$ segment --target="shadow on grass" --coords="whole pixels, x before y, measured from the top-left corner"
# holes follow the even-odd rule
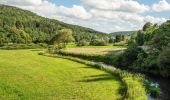
[[[84,79],[76,82],[92,82],[105,81],[115,80],[116,81],[120,81],[120,79],[116,76],[114,76],[110,74],[99,74],[101,75],[96,75],[88,76],[84,77]]]
[[[29,50],[32,51],[44,51],[41,49],[32,49],[34,50]]]
[[[89,66],[90,67],[79,67],[82,68],[90,68],[94,69],[101,70],[100,66],[96,65],[98,64],[93,64],[87,61],[79,60],[81,59],[76,59],[68,57],[59,56],[51,55],[42,55],[45,56],[55,58],[60,58],[69,60],[79,63]]]
[[[121,86],[119,90],[119,92],[122,96],[122,99],[124,100],[124,96],[126,91],[126,88],[124,83],[121,78],[120,78],[118,74],[114,73],[105,72],[107,73],[105,74],[96,75],[88,76],[84,77],[84,78],[83,80],[75,81],[76,82],[83,82],[87,83],[94,82],[104,81],[102,82],[107,81],[114,80],[120,82]],[[83,64],[87,65],[88,66],[90,67],[79,67],[82,68],[90,68],[98,70],[102,70],[101,66],[98,65],[94,63],[94,64],[84,60],[78,59],[75,58],[75,59],[71,57],[60,56],[54,55],[42,55],[45,56],[55,58],[60,58],[69,60]]]

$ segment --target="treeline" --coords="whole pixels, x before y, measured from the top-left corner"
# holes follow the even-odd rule
[[[109,42],[110,36],[107,34],[95,31],[91,29],[82,27],[80,26],[72,25],[68,24],[52,19],[45,18],[37,15],[29,11],[20,9],[18,8],[4,5],[0,5],[0,44],[1,46],[5,44],[16,43],[26,44],[29,43],[36,43],[34,44],[41,43],[49,43],[50,40],[62,29],[71,29],[73,32],[73,36],[76,43],[80,43],[82,40],[91,44],[93,44],[93,39],[103,41],[107,43]]]
[[[133,69],[139,71],[145,72],[147,73],[151,73],[155,75],[161,75],[165,77],[169,77],[170,75],[170,21],[168,21],[159,26],[155,24],[149,23],[149,22],[144,25],[143,29],[138,31],[132,35],[130,41],[129,39],[128,47],[123,54],[119,56],[117,66],[121,66],[121,67]]]

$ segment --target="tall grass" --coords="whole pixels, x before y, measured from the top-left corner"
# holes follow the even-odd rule
[[[118,69],[108,68],[107,67],[103,69],[106,70],[104,71],[111,73],[111,74],[115,74],[119,76],[122,80],[122,82],[123,82],[125,86],[124,97],[125,100],[147,100],[147,93],[144,85],[143,82],[145,80],[144,76],[143,76],[139,74],[132,73]]]
[[[113,55],[109,56],[110,55],[103,55],[91,54],[79,53],[75,53],[63,51],[60,51],[58,54],[65,56],[69,56],[76,57],[87,60],[99,62],[104,62],[105,64],[114,65],[115,65],[116,61],[115,63],[117,57]]]

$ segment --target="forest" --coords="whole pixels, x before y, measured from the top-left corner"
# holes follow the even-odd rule
[[[71,25],[61,22],[60,21],[46,18],[36,15],[36,14],[29,11],[23,10],[17,8],[4,5],[0,5],[0,10],[1,8],[0,15],[0,45],[2,45],[10,43],[26,44],[33,43],[37,44],[38,43],[49,43],[53,36],[58,33],[58,31],[64,28],[72,29],[75,42],[80,42],[84,41],[92,44],[95,45],[94,40],[98,42],[104,42],[104,44],[108,43],[111,38],[108,34],[100,32],[88,28],[80,27],[82,26]]]

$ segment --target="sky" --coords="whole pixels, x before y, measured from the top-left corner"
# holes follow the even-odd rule
[[[160,24],[164,22],[169,19],[170,19],[170,0],[0,0],[0,4],[10,5],[13,6],[32,11],[33,12],[45,17],[55,19],[62,21],[66,23],[78,25],[94,29],[98,31],[109,33],[111,32],[124,31],[130,31],[137,30],[141,29],[146,22],[149,22]]]

